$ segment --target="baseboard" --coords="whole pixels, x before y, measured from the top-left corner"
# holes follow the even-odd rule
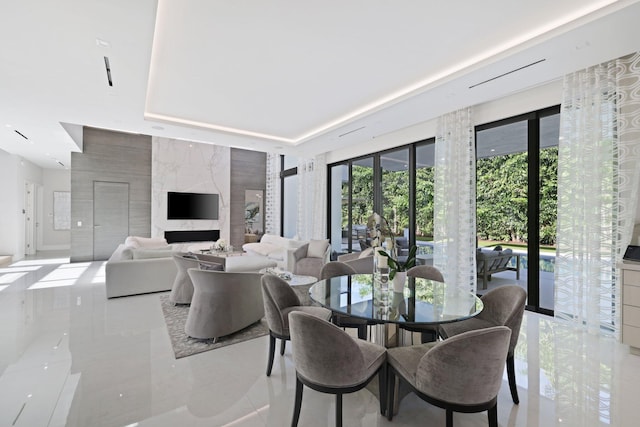
[[[10,255],[0,255],[0,267],[7,267],[12,264],[13,260],[13,257]]]
[[[45,245],[37,247],[37,251],[45,251],[64,250],[70,250],[70,245]]]

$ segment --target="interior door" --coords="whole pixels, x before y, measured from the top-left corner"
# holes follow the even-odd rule
[[[129,183],[124,183],[112,182],[94,181],[94,223],[93,244],[94,248],[93,255],[93,260],[107,260],[121,242],[122,244],[129,234]]]

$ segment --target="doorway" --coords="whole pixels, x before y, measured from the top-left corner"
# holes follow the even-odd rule
[[[121,242],[122,244],[129,234],[129,183],[94,181],[94,195],[93,260],[104,260],[108,259]]]

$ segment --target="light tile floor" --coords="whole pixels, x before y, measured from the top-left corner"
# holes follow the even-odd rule
[[[104,262],[71,264],[63,257],[20,261],[0,270],[0,426],[290,426],[293,403],[295,375],[289,346],[284,358],[277,355],[272,377],[265,377],[267,337],[175,360],[166,330],[157,294],[106,300],[104,285]],[[612,338],[587,335],[549,317],[526,313],[516,354],[516,368],[521,404],[513,405],[505,379],[499,395],[498,414],[500,426],[640,426],[640,357],[630,355],[628,347],[618,343]],[[409,395],[401,402],[399,414],[390,422],[379,415],[377,400],[368,390],[344,396],[344,426],[444,426],[444,411]],[[334,399],[305,388],[300,426],[334,426]],[[454,414],[454,424],[459,427],[487,426],[486,414]]]

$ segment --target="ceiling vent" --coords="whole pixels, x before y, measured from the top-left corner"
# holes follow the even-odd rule
[[[14,130],[14,132],[18,134],[20,136],[26,140],[29,140],[29,138],[24,135],[24,134],[17,130]]]
[[[512,70],[483,81],[470,86],[469,85],[469,89],[471,89],[503,77],[504,77],[508,75],[535,65],[543,62],[547,59],[541,59],[539,60],[531,63]]]
[[[113,83],[111,73],[111,71],[109,59],[107,56],[104,56],[104,60],[107,77],[108,83],[110,87],[113,87]]]
[[[356,132],[365,128],[367,126],[362,126],[362,127],[355,129],[349,131],[342,134],[338,135],[339,138],[352,133]]]

